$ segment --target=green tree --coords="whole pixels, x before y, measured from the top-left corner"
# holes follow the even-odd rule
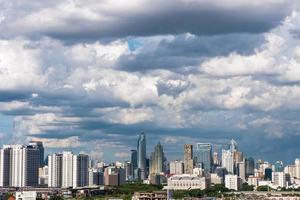
[[[269,187],[267,186],[258,186],[257,189],[257,191],[269,191]]]
[[[254,186],[252,185],[247,184],[249,183],[243,183],[241,189],[241,191],[253,191],[254,190]]]

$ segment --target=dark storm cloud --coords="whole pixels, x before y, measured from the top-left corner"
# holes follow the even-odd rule
[[[5,90],[0,90],[0,102],[8,102],[16,100],[24,100],[28,99],[32,97],[32,92],[19,91]]]
[[[259,34],[227,34],[215,36],[199,36],[187,34],[175,35],[173,39],[162,39],[157,45],[153,45],[150,43],[146,43],[139,49],[138,54],[129,56],[122,56],[119,61],[119,68],[130,71],[139,71],[163,68],[166,69],[176,70],[180,68],[192,66],[198,66],[205,58],[219,56],[225,56],[232,52],[236,52],[242,55],[247,55],[253,53],[254,49],[258,47],[263,41],[263,35]]]
[[[2,26],[8,30],[2,33],[3,36],[14,35],[20,33],[24,35],[31,36],[45,35],[64,40],[83,41],[104,38],[117,38],[131,36],[150,36],[157,35],[191,33],[197,35],[215,35],[233,33],[260,33],[265,32],[278,25],[281,20],[287,15],[294,1],[290,0],[278,2],[269,1],[267,6],[262,3],[256,2],[248,4],[242,1],[229,2],[221,1],[212,2],[208,1],[187,1],[178,0],[170,2],[158,0],[154,1],[142,0],[135,4],[119,2],[111,3],[106,2],[90,1],[88,5],[81,2],[61,2],[61,4],[53,5],[49,4],[44,10],[40,5],[34,7],[34,13],[27,12],[28,6],[24,6],[23,14],[16,19],[12,19],[13,9],[7,13],[8,16]],[[119,10],[120,5],[125,10]],[[82,12],[82,15],[77,15],[77,12]],[[22,10],[22,6],[18,7]]]

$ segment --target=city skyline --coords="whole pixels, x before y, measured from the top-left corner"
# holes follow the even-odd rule
[[[42,141],[48,155],[66,149],[77,153],[87,153],[94,159],[111,161],[129,159],[131,149],[136,149],[136,136],[143,131],[147,134],[147,153],[151,152],[159,140],[163,146],[166,157],[175,160],[182,150],[182,144],[210,143],[221,145],[234,138],[245,155],[272,161],[281,160],[285,163],[290,163],[300,155],[300,66],[300,6],[297,0],[264,1],[256,0],[249,2],[242,0],[208,0],[196,1],[176,0],[171,3],[161,0],[121,1],[46,0],[42,2],[13,0],[9,1],[0,0],[0,145],[26,143],[31,140]]]

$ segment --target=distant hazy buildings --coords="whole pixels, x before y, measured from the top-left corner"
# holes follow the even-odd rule
[[[153,151],[150,157],[150,174],[158,174],[164,172],[165,157],[164,154],[163,148],[159,141],[159,143],[155,146],[154,153]]]
[[[171,161],[169,165],[170,167],[170,174],[175,174],[179,175],[184,173],[184,162],[182,161]]]
[[[192,174],[194,165],[193,154],[193,146],[190,144],[185,144],[184,147],[184,172],[187,174]]]
[[[138,167],[140,171],[140,178],[143,180],[147,179],[146,178],[147,173],[146,172],[146,137],[145,133],[141,133],[139,136],[137,144],[137,155]]]

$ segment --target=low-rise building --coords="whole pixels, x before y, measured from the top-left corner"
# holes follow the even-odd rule
[[[239,190],[241,184],[241,180],[240,179],[237,175],[227,174],[229,175],[225,175],[225,187],[232,190]]]
[[[200,189],[202,190],[206,188],[206,181],[205,177],[200,177],[196,175],[187,174],[183,174],[181,175],[174,175],[168,178],[168,184],[167,188],[169,189],[178,190],[183,190],[196,189]]]

